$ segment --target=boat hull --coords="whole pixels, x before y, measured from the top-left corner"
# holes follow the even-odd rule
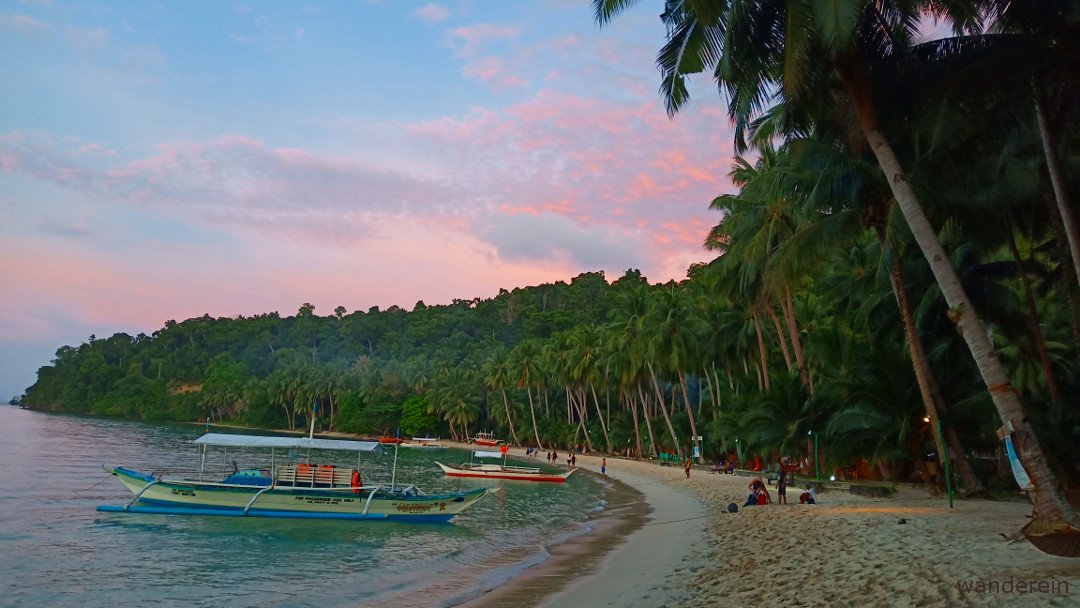
[[[379,519],[415,521],[445,522],[466,509],[486,494],[486,490],[422,496],[405,496],[365,489],[358,493],[349,488],[323,488],[247,486],[201,481],[160,479],[121,467],[108,468],[138,498],[126,507],[99,507],[98,511],[117,511],[155,513],[339,519]]]
[[[522,481],[562,483],[577,469],[571,469],[563,473],[545,473],[538,470],[529,471],[525,470],[515,471],[492,465],[483,465],[475,467],[459,467],[445,464],[435,461],[447,476],[469,478],[502,479]]]

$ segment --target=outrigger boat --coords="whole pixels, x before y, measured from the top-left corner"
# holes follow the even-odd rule
[[[440,450],[444,447],[439,443],[439,438],[435,437],[413,437],[411,441],[405,441],[399,444],[402,448],[412,448],[436,450]]]
[[[454,477],[484,478],[563,483],[577,468],[572,468],[563,473],[547,473],[536,467],[526,467],[509,465],[505,464],[505,454],[500,452],[484,451],[474,451],[473,456],[477,458],[503,458],[503,464],[492,464],[468,462],[457,465],[448,465],[435,461],[447,476]]]
[[[305,437],[285,437],[208,433],[192,442],[202,447],[198,479],[169,478],[142,473],[119,466],[106,466],[106,471],[115,475],[135,496],[127,505],[101,505],[97,511],[114,512],[329,519],[445,522],[466,509],[489,492],[485,489],[428,495],[414,486],[396,484],[396,459],[390,483],[374,483],[361,479],[358,454],[382,450],[380,443]],[[223,447],[223,459],[229,448],[261,448],[270,450],[269,466],[237,470],[220,481],[204,481],[207,447]],[[310,463],[313,450],[316,454],[327,451],[356,452],[357,468]],[[307,449],[307,462],[293,464],[279,454],[278,449],[294,453]]]
[[[495,447],[505,444],[505,441],[496,439],[493,432],[477,432],[474,437],[470,438],[469,442],[477,445]]]

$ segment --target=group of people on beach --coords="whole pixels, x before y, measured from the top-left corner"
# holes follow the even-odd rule
[[[570,451],[566,456],[567,467],[571,468],[576,466],[576,454],[574,451]],[[547,451],[547,459],[550,464],[558,464],[559,456],[556,450]]]
[[[760,476],[753,478],[748,485],[749,494],[745,506],[764,505],[772,503],[772,498],[765,483]],[[786,493],[790,479],[790,465],[789,460],[785,458],[781,462],[778,468],[776,489],[777,493],[777,504],[788,504]],[[816,504],[816,492],[811,484],[806,483],[799,499],[800,504]]]

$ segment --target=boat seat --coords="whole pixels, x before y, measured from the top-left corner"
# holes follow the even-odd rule
[[[338,467],[331,465],[308,465],[302,464],[281,466],[277,470],[277,484],[305,487],[351,487],[352,473],[354,469]]]

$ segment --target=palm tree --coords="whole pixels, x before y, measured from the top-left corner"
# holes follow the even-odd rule
[[[540,368],[538,362],[540,355],[539,347],[535,341],[527,340],[521,342],[511,351],[508,364],[512,373],[512,378],[517,388],[525,390],[528,398],[531,419],[534,436],[539,449],[545,449],[541,441],[536,419],[535,407],[532,392],[533,388],[540,385],[542,381]]]
[[[593,396],[593,400],[597,415],[604,437],[608,453],[612,453],[612,445],[606,424],[596,394],[595,386],[600,377],[599,362],[602,357],[602,338],[599,328],[593,325],[578,326],[567,337],[567,345],[569,349],[569,358],[565,361],[568,365],[569,378],[580,386],[587,387]],[[583,394],[582,400],[588,400]]]
[[[501,395],[505,410],[507,423],[509,427],[514,445],[520,445],[514,425],[509,402],[507,395],[507,390],[512,384],[510,361],[508,351],[501,345],[497,345],[485,364],[482,372],[485,384],[493,390],[498,390]]]
[[[481,412],[481,407],[477,399],[480,382],[477,373],[460,367],[445,368],[437,377],[430,393],[429,398],[444,419],[453,427],[458,426],[463,428],[465,437],[469,436],[468,425],[479,419]]]
[[[708,67],[730,98],[729,114],[735,122],[737,143],[741,143],[747,126],[771,100],[776,85],[779,95],[792,103],[825,97],[850,109],[881,170],[885,173],[890,189],[950,308],[950,315],[966,342],[1002,421],[1023,437],[1018,451],[1033,480],[1036,513],[1043,518],[1080,525],[1080,519],[1063,495],[1015,391],[925,211],[888,134],[902,128],[906,108],[886,106],[903,100],[881,94],[902,82],[898,59],[908,50],[923,10],[949,16],[958,27],[971,23],[981,2],[916,2],[848,0],[813,5],[797,0],[764,0],[760,2],[695,3],[673,0],[667,2],[662,18],[669,29],[669,37],[657,59],[663,75],[661,90],[671,115],[689,100],[684,77]],[[636,2],[632,0],[593,0],[600,25]]]
[[[696,336],[704,330],[703,323],[696,315],[697,310],[687,293],[682,289],[673,284],[654,292],[650,314],[655,320],[656,334],[652,342],[650,350],[658,360],[662,361],[665,368],[671,370],[677,378],[681,389],[685,410],[688,415],[692,439],[700,455],[699,435],[687,385],[686,374],[687,370],[696,368],[696,361],[691,357],[699,350]]]

